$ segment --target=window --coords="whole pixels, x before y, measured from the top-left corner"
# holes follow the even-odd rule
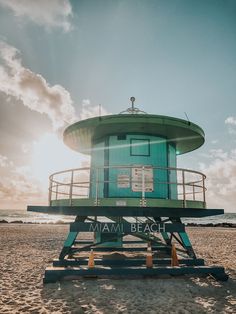
[[[126,140],[126,134],[120,134],[117,136],[117,140]]]
[[[150,156],[150,140],[148,139],[130,139],[130,155],[133,156]]]

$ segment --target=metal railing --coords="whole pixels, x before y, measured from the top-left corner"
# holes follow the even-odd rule
[[[187,200],[200,201],[206,204],[205,191],[206,191],[205,182],[206,176],[200,172],[181,168],[165,167],[153,167],[148,165],[144,166],[129,165],[127,166],[114,166],[94,168],[89,167],[65,170],[52,174],[49,178],[49,205],[54,200],[59,200],[64,199],[69,200],[69,204],[72,205],[72,199],[79,199],[94,198],[97,205],[99,199],[107,197],[104,192],[107,186],[109,186],[109,191],[115,191],[117,198],[127,197],[123,190],[129,191],[133,198],[140,198],[144,201],[147,198],[163,198],[173,200],[182,200],[185,207]],[[160,190],[164,191],[164,195],[157,195]]]

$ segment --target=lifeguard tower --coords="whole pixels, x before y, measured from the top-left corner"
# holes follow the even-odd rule
[[[145,114],[134,106],[135,97],[131,97],[132,106],[125,111],[115,115],[101,116],[80,121],[69,126],[64,132],[64,143],[72,149],[91,156],[91,167],[61,171],[50,176],[49,197],[49,206],[28,206],[28,210],[53,214],[71,215],[76,217],[70,228],[68,235],[58,259],[53,261],[53,267],[46,268],[44,282],[54,282],[67,277],[74,278],[78,276],[141,275],[190,275],[210,274],[219,280],[228,280],[223,267],[217,266],[205,266],[203,259],[197,258],[181,219],[185,217],[195,218],[223,214],[223,209],[207,209],[205,194],[205,175],[199,172],[176,167],[177,155],[188,153],[204,144],[204,132],[199,126],[189,121],[166,116]],[[80,238],[85,232],[93,233],[93,238]]]

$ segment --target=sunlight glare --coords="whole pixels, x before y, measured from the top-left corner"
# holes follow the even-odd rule
[[[55,172],[73,168],[77,168],[84,167],[81,165],[87,162],[89,158],[81,154],[73,151],[68,148],[63,142],[63,140],[58,138],[56,134],[50,133],[46,133],[39,140],[34,142],[33,145],[32,159],[31,161],[32,175],[37,179],[44,183],[48,182],[48,177]]]

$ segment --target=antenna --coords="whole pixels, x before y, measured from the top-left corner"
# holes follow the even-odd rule
[[[191,123],[188,116],[186,112],[184,112],[185,115],[188,121],[189,126]]]
[[[101,104],[99,104],[99,120],[101,120]]]

